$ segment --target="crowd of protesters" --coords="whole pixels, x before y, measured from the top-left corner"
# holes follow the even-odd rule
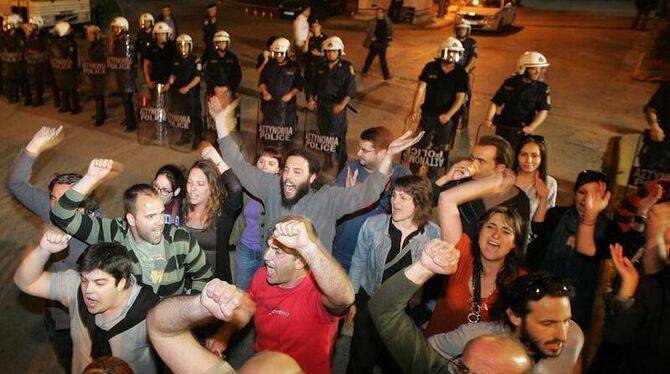
[[[477,47],[468,22],[459,22],[421,72],[407,119],[407,131],[394,139],[392,128],[371,125],[359,134],[355,160],[347,153],[347,111],[356,95],[356,75],[340,37],[326,37],[307,6],[295,20],[293,37],[271,37],[256,64],[262,116],[257,136],[266,140],[252,161],[245,159],[246,145],[237,139],[240,119],[238,92],[243,72],[238,58],[230,49],[233,36],[219,27],[216,4],[210,4],[202,24],[205,53],[196,58],[192,36],[177,33],[177,21],[167,5],[158,18],[142,13],[137,37],[130,36],[128,19],[117,17],[111,23],[112,34],[107,44],[98,25],[87,26],[89,52],[83,71],[97,89],[95,125],[104,125],[106,80],[111,75],[124,104],[126,131],[138,131],[135,100],[137,68],[151,93],[169,92],[174,107],[168,125],[179,129],[174,142],[200,149],[189,170],[170,163],[124,190],[121,217],[107,217],[101,210],[94,190],[123,171],[119,162],[94,156],[85,173],[59,173],[46,188],[30,184],[34,162],[66,137],[64,128],[42,127],[22,149],[9,174],[6,186],[17,200],[44,222],[43,235],[26,249],[13,280],[27,294],[48,300],[44,322],[62,368],[71,373],[331,373],[335,342],[340,334],[352,335],[347,373],[574,373],[660,373],[670,367],[666,350],[670,343],[670,204],[668,179],[655,180],[619,202],[611,202],[613,186],[605,172],[587,169],[577,174],[570,206],[557,206],[558,181],[548,174],[550,157],[544,137],[536,133],[551,111],[550,90],[543,77],[550,63],[543,54],[531,50],[518,58],[515,71],[492,97],[481,126],[494,127],[497,134],[479,137],[465,160],[449,159],[449,150],[469,100]],[[23,94],[25,105],[43,105],[45,85],[52,85],[54,104],[63,112],[79,113],[76,46],[69,23],[57,23],[50,37],[37,16],[26,21],[14,14],[3,19],[2,86],[12,104]],[[384,79],[392,79],[385,54],[395,33],[384,9],[379,8],[367,28],[368,57],[362,70],[365,75],[378,54]],[[645,108],[652,141],[664,145],[670,110],[670,91],[665,83]],[[303,94],[307,108],[317,114],[316,146],[295,147],[299,96]],[[253,357],[234,370],[225,354],[249,328],[254,329]],[[442,169],[420,157],[401,165],[401,154],[442,151],[447,161]],[[611,260],[618,276],[607,295],[599,287],[602,260]],[[605,299],[605,318],[602,336],[594,336],[594,303]],[[592,364],[585,365],[583,348],[589,339],[603,340]],[[337,179],[326,183],[325,172],[336,165]],[[216,135],[217,147],[204,141],[209,131]],[[208,102],[201,103],[200,86],[204,81]],[[665,155],[661,150],[654,160],[662,167]],[[604,213],[612,204],[616,211],[612,219]],[[287,136],[262,138],[260,131]]]

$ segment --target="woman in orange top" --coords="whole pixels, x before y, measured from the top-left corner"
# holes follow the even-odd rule
[[[426,329],[425,335],[429,336],[450,331],[464,323],[474,323],[489,320],[489,308],[497,298],[498,290],[520,275],[525,273],[519,266],[519,250],[523,249],[522,219],[517,213],[504,206],[496,206],[488,210],[481,220],[477,237],[469,238],[462,230],[458,207],[462,203],[479,198],[494,198],[499,191],[505,191],[507,183],[514,183],[513,175],[500,174],[471,181],[442,192],[439,199],[438,212],[443,240],[454,243],[461,254],[456,272],[445,279],[438,299],[436,308]]]

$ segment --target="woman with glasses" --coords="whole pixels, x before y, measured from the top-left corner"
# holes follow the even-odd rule
[[[164,215],[166,224],[173,224],[180,227],[182,221],[182,214],[181,210],[183,205],[182,202],[185,179],[182,170],[174,164],[168,164],[163,166],[158,170],[152,183],[153,188],[157,191],[159,196],[165,205],[165,210]]]
[[[557,191],[557,183],[555,179],[547,174],[547,150],[543,136],[537,135],[527,135],[522,137],[517,146],[515,156],[513,169],[517,175],[515,179],[515,185],[525,192],[528,197],[530,205],[530,215],[529,220],[539,222],[544,221],[544,216],[547,210],[555,206]]]
[[[479,229],[477,235],[471,238],[463,232],[458,206],[463,203],[486,196],[509,187],[513,182],[513,173],[505,172],[464,183],[443,192],[440,196],[438,206],[438,215],[443,240],[455,244],[460,253],[460,258],[456,272],[443,281],[435,310],[424,333],[429,336],[450,331],[465,323],[476,323],[489,320],[489,307],[497,300],[498,292],[514,279],[525,272],[521,267],[519,256],[524,244],[523,221],[519,214],[505,206],[496,206],[488,210],[479,221]]]
[[[188,172],[186,188],[186,203],[184,211],[183,225],[197,240],[207,257],[208,263],[213,264],[215,277],[232,284],[228,242],[235,220],[242,207],[242,196],[243,190],[237,177],[223,161],[214,146],[208,145],[200,152],[203,159],[195,162]]]
[[[247,290],[252,277],[256,271],[263,263],[263,255],[265,244],[261,242],[261,230],[267,229],[264,221],[265,213],[265,209],[262,203],[257,199],[249,194],[245,193],[244,198],[244,206],[242,211],[242,215],[236,224],[233,236],[238,236],[231,239],[231,244],[236,245],[235,255],[236,259],[235,285],[240,289]],[[283,166],[284,157],[279,149],[271,147],[265,147],[259,151],[256,157],[255,164],[258,169],[270,174],[279,174]]]

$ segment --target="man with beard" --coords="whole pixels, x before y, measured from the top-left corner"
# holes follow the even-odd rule
[[[329,374],[332,350],[339,320],[354,302],[354,294],[351,282],[342,268],[320,242],[309,220],[300,216],[286,216],[275,225],[264,256],[265,266],[260,268],[253,277],[248,291],[238,303],[230,323],[225,324],[214,339],[208,341],[208,348],[220,354],[224,351],[233,332],[249,323],[253,317],[256,331],[255,352],[274,351],[285,353],[295,359],[306,374]],[[230,300],[243,291],[235,289],[226,292]]]
[[[239,147],[230,135],[236,124],[235,115],[237,100],[223,109],[216,97],[211,97],[209,104],[209,111],[216,124],[219,144],[223,160],[230,166],[239,178],[242,185],[250,194],[259,198],[265,206],[265,223],[261,223],[261,242],[268,240],[264,224],[272,225],[281,217],[293,214],[303,215],[311,221],[325,248],[330,252],[335,232],[335,225],[338,218],[361,209],[375,202],[386,186],[394,157],[418,141],[424,133],[412,138],[409,131],[389,144],[385,155],[374,172],[369,175],[364,182],[351,187],[319,186],[318,182],[320,171],[319,163],[313,154],[303,149],[296,149],[289,152],[281,176],[265,173],[246,161],[240,152]]]
[[[584,340],[584,336],[580,327],[571,318],[570,300],[574,295],[574,288],[564,282],[561,278],[545,273],[539,272],[522,276],[516,279],[501,291],[498,300],[491,310],[492,322],[482,322],[465,324],[449,332],[432,336],[428,340],[431,347],[445,359],[450,360],[461,354],[466,344],[473,339],[482,335],[510,336],[521,342],[535,361],[534,373],[572,373],[578,363]],[[403,279],[395,279],[396,289],[406,289],[410,284],[417,288],[435,273],[428,272],[415,276],[409,271],[405,271]]]
[[[152,287],[154,292],[162,297],[181,294],[186,291],[189,283],[192,291],[200,292],[212,277],[212,270],[195,238],[182,228],[164,223],[164,204],[153,187],[148,184],[135,184],[124,192],[123,199],[125,216],[114,219],[102,218],[94,218],[78,212],[77,208],[82,200],[105,179],[112,176],[114,161],[106,159],[93,159],[83,178],[73,185],[58,201],[51,211],[51,221],[66,231],[89,244],[93,244],[104,241],[120,243],[126,247],[133,262],[131,270],[138,282]]]
[[[131,273],[132,262],[129,254],[123,246],[116,243],[98,243],[88,248],[79,259],[79,272],[70,269],[62,272],[52,272],[43,270],[50,257],[68,247],[69,235],[54,231],[46,231],[36,248],[29,247],[14,276],[14,282],[24,292],[30,295],[60,302],[68,307],[70,312],[71,334],[73,342],[72,373],[80,373],[94,359],[105,356],[115,356],[125,360],[136,373],[158,373],[155,357],[148,340],[147,327],[145,319],[148,312],[160,300],[149,287],[143,286],[137,282]]]

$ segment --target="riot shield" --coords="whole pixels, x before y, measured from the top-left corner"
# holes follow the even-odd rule
[[[304,137],[303,146],[319,153],[323,157],[324,161],[321,166],[323,170],[329,169],[333,167],[332,159],[337,153],[339,145],[339,140],[334,132],[320,131],[317,126],[317,116],[315,112],[311,111],[305,111],[304,124]]]
[[[194,107],[195,103],[195,98],[193,94],[189,93],[185,95],[180,93],[175,89],[168,94],[167,117],[166,117],[168,136],[168,142],[171,149],[183,152],[191,152],[195,134],[194,131],[195,129],[192,117],[196,112]],[[199,108],[196,110],[199,112]]]
[[[162,146],[168,144],[167,117],[167,92],[163,91],[164,84],[156,84],[153,90],[140,94],[138,134],[138,143],[145,145],[155,145]]]
[[[293,142],[295,125],[297,121],[297,117],[295,114],[295,104],[285,102],[280,99],[271,99],[273,100],[263,102],[263,121],[257,125],[257,139],[261,144],[261,146],[288,147]]]
[[[207,105],[205,103],[205,133],[203,139],[213,144],[217,144],[217,140],[218,138],[216,130],[216,126],[214,120],[209,113],[207,109]],[[229,105],[239,97],[229,91],[226,91],[217,95],[216,95],[220,102],[222,109]],[[240,99],[237,106],[236,113],[237,124],[236,125],[236,130],[240,132],[241,120],[241,112],[242,100]],[[210,97],[215,95],[207,96],[208,101]]]

